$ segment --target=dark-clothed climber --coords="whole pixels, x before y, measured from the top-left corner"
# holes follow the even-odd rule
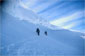
[[[44,32],[47,37],[47,31]]]
[[[36,32],[38,35],[39,36],[40,35],[40,31],[38,27],[36,30]]]

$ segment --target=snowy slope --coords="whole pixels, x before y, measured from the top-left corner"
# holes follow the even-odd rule
[[[80,37],[84,34],[82,33],[69,31],[69,30],[60,29],[56,30],[53,30],[49,28],[47,28],[41,25],[35,24],[32,23],[27,21],[28,20],[20,20],[16,17],[5,12],[3,12],[2,15],[2,32],[1,32],[2,34],[1,43],[2,41],[1,46],[1,54],[3,55],[10,56],[14,55],[19,56],[23,55],[26,56],[26,55],[28,56],[32,55],[36,56],[39,55],[39,56],[41,55],[46,56],[44,55],[50,56],[48,55],[53,56],[53,55],[56,56],[76,56],[74,55],[79,56],[83,56],[84,54],[84,39]],[[41,32],[40,31],[40,36],[37,36],[36,32],[36,28],[39,27]],[[48,36],[45,36],[44,33],[45,29],[48,33]]]

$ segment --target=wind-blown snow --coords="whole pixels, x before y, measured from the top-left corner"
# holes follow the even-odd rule
[[[39,16],[31,10],[29,8],[25,8],[20,4],[15,4],[17,5],[11,4],[11,7],[9,3],[7,6],[7,3],[5,7],[4,5],[3,11],[5,11],[9,14],[21,20],[25,20],[29,22],[34,24],[38,24],[49,28],[54,30],[59,29],[63,29],[61,27],[57,27],[53,25],[50,24],[47,20],[43,20],[43,18]]]

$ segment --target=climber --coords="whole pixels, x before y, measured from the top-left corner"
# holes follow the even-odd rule
[[[39,36],[40,35],[40,31],[38,27],[36,30],[36,32],[38,35]]]
[[[47,31],[44,32],[47,37]]]

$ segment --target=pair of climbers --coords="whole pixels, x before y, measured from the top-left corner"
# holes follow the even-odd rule
[[[40,29],[38,28],[37,27],[36,32],[38,35],[39,37],[40,33]],[[47,31],[46,31],[44,33],[47,37]]]

